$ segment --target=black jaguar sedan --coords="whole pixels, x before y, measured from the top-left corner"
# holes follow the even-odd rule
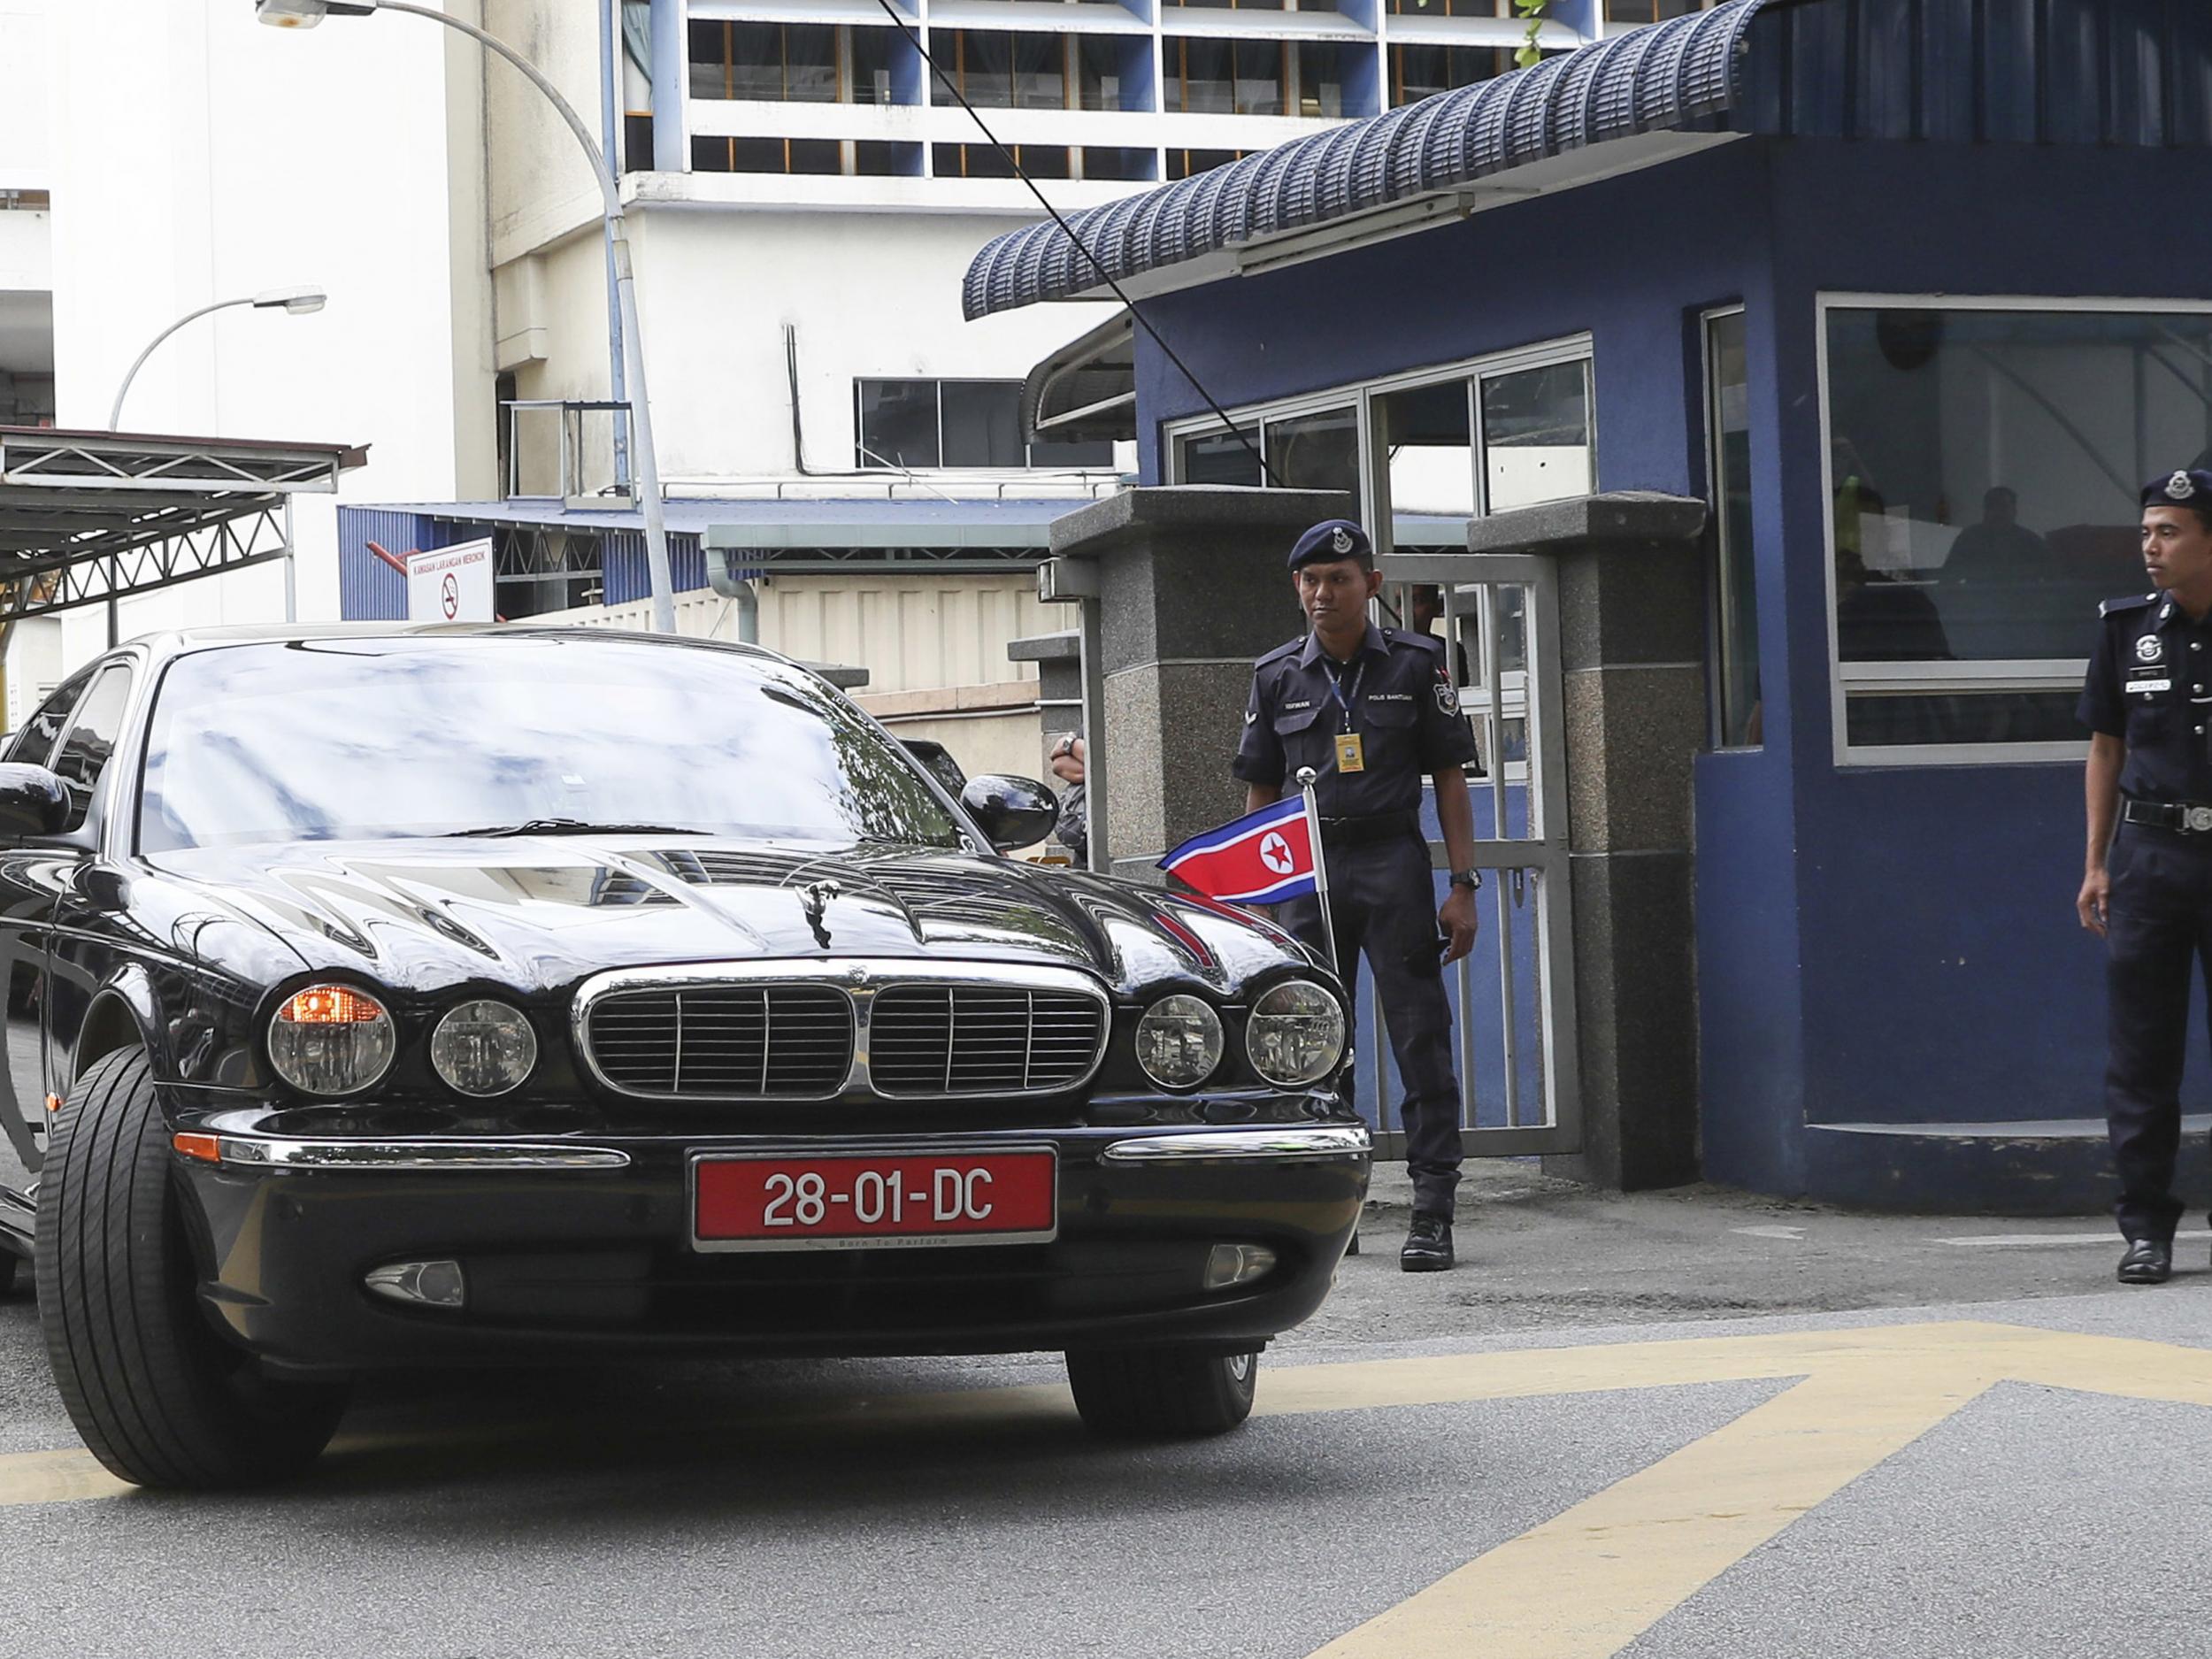
[[[710,1350],[844,1356],[1060,1350],[1085,1424],[1124,1435],[1222,1432],[1249,1411],[1258,1350],[1321,1302],[1365,1191],[1370,1143],[1342,1093],[1347,1025],[1340,986],[1293,941],[1242,911],[1004,857],[1049,823],[1050,794],[1023,779],[974,778],[958,798],[837,690],[764,651],[595,631],[355,626],[173,634],[116,649],[65,684],[10,741],[0,770],[0,938],[7,974],[0,1279],[29,1258],[59,1391],[88,1447],[117,1475],[149,1486],[217,1486],[280,1478],[313,1462],[362,1370]]]

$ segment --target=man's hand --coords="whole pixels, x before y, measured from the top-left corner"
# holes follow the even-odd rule
[[[1441,958],[1442,964],[1449,964],[1468,956],[1476,941],[1479,923],[1474,890],[1455,885],[1438,914],[1440,926],[1449,936],[1449,945]]]
[[[2107,933],[2110,877],[2105,867],[2098,866],[2088,870],[2078,896],[2077,911],[2083,927],[2101,936]]]

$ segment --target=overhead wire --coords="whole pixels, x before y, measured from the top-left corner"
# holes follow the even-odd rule
[[[1130,315],[1198,394],[1222,425],[1251,454],[1270,485],[1284,488],[1260,446],[1230,415],[1105,267],[1087,242],[1078,234],[1020,165],[1018,155],[995,134],[955,81],[947,74],[921,41],[918,32],[901,15],[891,0],[875,2],[905,37],[941,85],[949,93],[1063,234],[1067,236]]]

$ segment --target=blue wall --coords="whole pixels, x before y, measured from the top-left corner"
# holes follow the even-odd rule
[[[2080,772],[2077,764],[1839,771],[1833,766],[1814,296],[1820,291],[2212,298],[2212,221],[2173,208],[2200,193],[2205,158],[2198,151],[1756,138],[1570,193],[1494,210],[1446,229],[1145,303],[1151,319],[1221,402],[1233,406],[1587,331],[1594,338],[1599,488],[1704,494],[1695,316],[1712,303],[1744,300],[1752,381],[1754,515],[1759,575],[1764,748],[1701,757],[1695,775],[1701,1087],[1706,1167],[1711,1177],[1779,1193],[1822,1188],[1806,1123],[1956,1122],[2094,1116],[2101,1110],[2102,956],[2071,916],[2081,858]],[[1203,409],[1186,381],[1141,334],[1138,366],[1144,477],[1156,482],[1158,423]]]

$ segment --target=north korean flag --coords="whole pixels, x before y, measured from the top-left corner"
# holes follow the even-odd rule
[[[1312,895],[1317,889],[1313,837],[1302,795],[1295,795],[1187,841],[1158,862],[1160,866],[1205,895],[1221,901],[1250,904],[1272,903]]]

